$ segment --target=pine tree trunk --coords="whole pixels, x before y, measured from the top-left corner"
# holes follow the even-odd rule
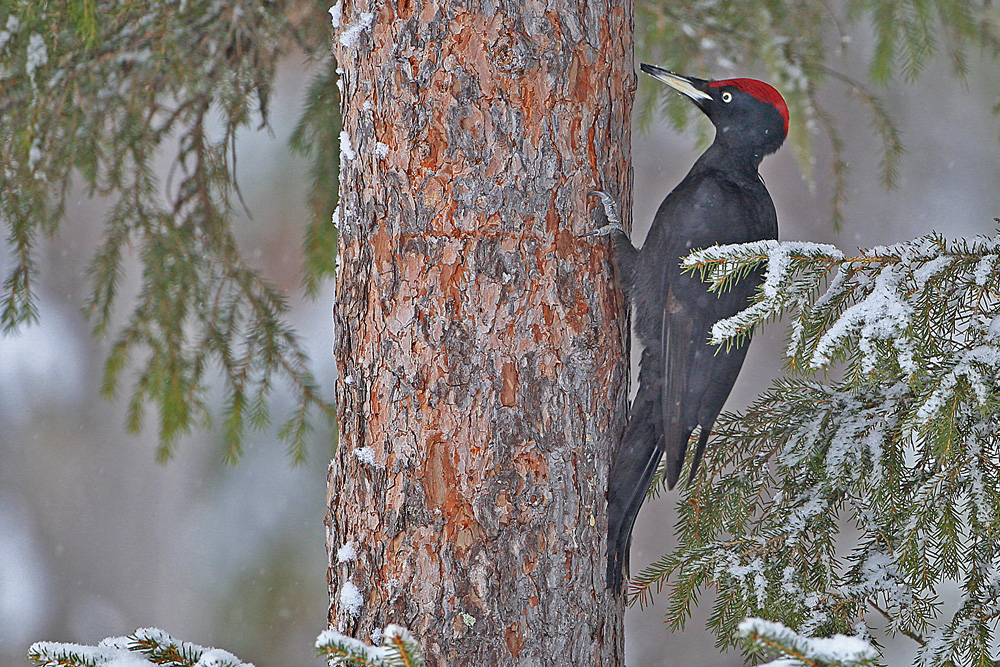
[[[605,591],[606,483],[611,449],[622,427],[627,390],[627,307],[615,285],[607,240],[577,238],[598,223],[591,188],[607,189],[629,208],[631,183],[629,129],[634,88],[631,3],[626,0],[483,0],[479,2],[346,0],[334,45],[340,66],[343,110],[339,260],[335,316],[340,442],[329,476],[330,626],[363,639],[390,622],[407,626],[421,641],[430,665],[620,665],[623,654],[622,606]],[[341,551],[351,541],[357,557]]]

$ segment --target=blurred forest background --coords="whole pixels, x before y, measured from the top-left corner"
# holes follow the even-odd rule
[[[108,342],[93,340],[80,308],[87,298],[86,266],[98,243],[106,203],[79,195],[68,198],[67,219],[53,240],[40,241],[40,323],[0,340],[0,665],[23,665],[28,644],[39,639],[88,643],[153,624],[185,640],[222,647],[262,667],[319,665],[311,643],[325,625],[324,482],[333,442],[330,432],[315,433],[305,465],[292,468],[274,433],[248,434],[245,455],[236,467],[220,464],[220,432],[201,433],[181,439],[169,464],[156,464],[154,428],[132,437],[123,428],[125,407],[99,398],[102,368]],[[993,234],[1000,211],[1000,125],[991,111],[1000,99],[1000,81],[993,59],[971,59],[968,81],[956,80],[946,62],[934,61],[912,85],[896,81],[875,89],[900,127],[905,148],[897,189],[887,192],[878,185],[879,147],[864,109],[844,85],[830,81],[820,95],[842,131],[850,180],[844,227],[836,233],[830,221],[829,154],[823,135],[816,135],[816,188],[805,182],[788,147],[764,162],[762,173],[776,203],[782,239],[833,243],[844,250],[904,240],[935,230],[951,237]],[[280,65],[268,130],[242,132],[237,138],[238,178],[252,219],[238,209],[237,235],[247,258],[294,303],[292,322],[305,341],[325,395],[331,396],[335,367],[330,354],[332,285],[324,285],[315,300],[304,299],[301,288],[301,234],[307,220],[307,160],[292,154],[287,145],[311,78],[321,68],[293,55]],[[696,131],[679,134],[656,116],[649,129],[635,132],[634,240],[641,241],[655,209],[697,158]],[[653,667],[686,664],[742,665],[739,654],[718,655],[700,626],[711,604],[706,600],[684,633],[669,636],[656,607],[626,614],[629,667]],[[779,372],[784,333],[779,323],[758,333],[727,409],[741,408]],[[639,513],[632,558],[634,573],[671,546],[674,494],[666,494]],[[861,23],[848,25],[851,47],[829,64],[860,80],[866,80],[872,36]],[[909,664],[915,645],[904,637],[886,653],[888,664]],[[720,67],[714,76],[764,76],[760,71]],[[0,274],[9,258],[0,251]]]

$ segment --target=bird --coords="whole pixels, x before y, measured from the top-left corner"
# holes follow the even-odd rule
[[[787,137],[789,122],[788,106],[780,93],[768,83],[748,78],[709,80],[680,75],[644,62],[640,69],[690,99],[716,127],[714,141],[660,205],[641,249],[636,249],[621,226],[615,199],[601,190],[589,193],[601,197],[609,224],[585,236],[611,236],[619,280],[632,305],[635,330],[642,346],[638,389],[609,473],[608,506],[607,586],[617,595],[627,574],[633,525],[663,456],[666,486],[671,490],[679,480],[691,435],[700,428],[690,467],[688,483],[695,477],[714,423],[732,389],[747,353],[748,338],[725,349],[708,343],[711,325],[745,308],[764,276],[758,269],[723,293],[710,292],[699,276],[681,272],[680,260],[697,248],[778,238],[776,209],[758,170],[764,157],[777,151]]]

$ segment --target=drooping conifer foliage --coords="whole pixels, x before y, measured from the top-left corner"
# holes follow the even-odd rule
[[[297,50],[327,58],[330,35],[325,13],[331,3],[306,0],[159,3],[145,1],[69,0],[57,3],[10,0],[0,3],[0,210],[10,251],[0,279],[0,329],[8,333],[36,319],[35,279],[38,238],[55,232],[65,216],[65,196],[74,183],[113,202],[101,245],[91,265],[91,296],[87,305],[95,331],[116,341],[106,367],[105,394],[114,394],[132,363],[139,369],[130,387],[129,427],[140,428],[147,403],[159,412],[160,458],[167,457],[177,436],[206,421],[206,378],[221,366],[228,398],[224,418],[227,459],[238,457],[245,429],[268,423],[268,399],[277,380],[289,383],[297,400],[281,431],[295,459],[301,458],[312,411],[330,414],[332,407],[319,394],[300,343],[285,320],[286,300],[240,257],[229,224],[238,205],[234,144],[239,129],[265,123],[278,58]],[[833,148],[833,218],[840,225],[847,188],[847,165],[838,128],[818,97],[822,83],[832,80],[863,102],[883,147],[883,181],[892,185],[903,143],[874,88],[840,73],[838,55],[849,48],[853,29],[871,24],[876,37],[869,76],[876,85],[895,76],[913,80],[932,55],[944,53],[959,76],[968,72],[970,54],[1000,52],[1000,29],[990,3],[944,0],[922,1],[852,0],[844,12],[821,2],[687,0],[669,3],[641,0],[636,5],[637,42],[644,58],[678,71],[714,76],[765,67],[792,107],[791,143],[807,176],[812,170],[812,127],[824,127]],[[334,271],[335,230],[329,222],[336,203],[338,115],[333,61],[327,61],[310,91],[292,146],[312,159],[311,220],[304,223],[305,287],[310,294]],[[126,307],[120,293],[124,263],[132,252],[139,257],[142,280],[138,298]],[[646,119],[658,98],[677,126],[684,126],[691,110],[675,96],[643,95]],[[152,169],[155,155],[169,156],[174,166],[166,183]],[[131,313],[119,329],[112,322],[115,311]]]
[[[913,82],[936,54],[947,58],[956,77],[963,78],[970,72],[970,61],[981,54],[1000,55],[1000,24],[993,4],[964,0],[849,0],[843,3],[809,2],[790,3],[773,0],[683,0],[676,2],[636,0],[636,43],[642,59],[677,72],[711,78],[745,76],[756,71],[781,91],[790,108],[789,140],[804,175],[812,182],[814,157],[813,142],[816,128],[824,132],[832,150],[831,207],[834,225],[841,226],[848,192],[848,169],[841,129],[823,100],[822,91],[831,89],[856,98],[881,146],[880,172],[883,186],[895,186],[903,144],[898,127],[884,106],[879,86],[897,78]],[[648,124],[658,103],[677,127],[684,127],[696,114],[678,95],[664,95],[649,81],[639,81],[645,92],[640,97],[640,120]],[[869,82],[847,74],[849,56],[868,63]],[[874,32],[874,48],[855,45],[853,37],[870,29]],[[707,133],[709,125],[702,122],[698,129]]]
[[[1000,236],[955,241],[933,234],[909,242],[872,248],[850,257],[830,245],[769,242],[709,248],[692,253],[685,263],[719,290],[766,261],[766,277],[753,306],[714,327],[713,340],[724,345],[770,318],[784,315],[792,320],[787,350],[788,373],[744,411],[720,417],[701,472],[680,501],[679,547],[643,571],[632,584],[631,596],[644,603],[665,586],[669,594],[668,620],[682,627],[699,595],[708,587],[718,590],[709,624],[722,646],[737,643],[739,623],[751,616],[778,622],[807,638],[839,633],[873,641],[900,634],[914,639],[918,665],[996,665],[996,630],[1000,614],[1000,279]],[[957,590],[957,603],[944,605],[943,589]]]
[[[240,196],[235,177],[237,132],[266,124],[278,58],[299,47],[326,57],[329,33],[320,2],[181,2],[70,0],[56,3],[20,1],[0,3],[0,212],[12,253],[0,296],[0,329],[7,332],[36,319],[35,254],[39,235],[53,233],[65,219],[67,193],[80,186],[111,201],[103,238],[90,265],[91,295],[86,306],[96,334],[112,334],[114,342],[105,366],[104,394],[114,395],[125,376],[132,384],[128,414],[129,429],[140,429],[146,404],[152,403],[159,413],[160,458],[166,458],[175,439],[207,419],[206,390],[220,368],[227,398],[224,410],[225,458],[238,458],[245,428],[265,426],[274,385],[284,381],[294,392],[294,407],[279,430],[294,460],[302,459],[312,413],[332,415],[332,405],[320,395],[301,343],[287,322],[287,298],[244,260],[236,244],[230,224]],[[308,286],[332,272],[334,228],[325,221],[307,226]],[[320,167],[333,147],[310,145],[332,139],[322,126],[336,121],[325,107],[296,134],[299,150],[311,151]],[[141,266],[141,285],[122,327],[113,325],[124,306],[120,292],[126,264],[134,254]],[[334,192],[333,169],[314,168],[326,193]],[[173,163],[166,181],[154,169],[155,158],[167,155]],[[316,208],[330,208],[329,201],[314,193]],[[133,364],[136,376],[123,373]]]

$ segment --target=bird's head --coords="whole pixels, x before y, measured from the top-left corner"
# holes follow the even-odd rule
[[[679,75],[656,66],[642,63],[641,70],[682,93],[694,102],[709,118],[715,126],[717,131],[716,142],[735,150],[749,150],[761,157],[774,152],[781,146],[787,135],[789,118],[787,105],[779,92],[772,86],[759,80],[743,78],[719,80],[706,80]]]

